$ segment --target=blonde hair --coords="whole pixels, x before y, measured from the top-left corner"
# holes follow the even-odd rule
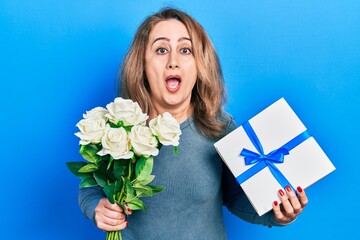
[[[123,98],[128,98],[138,102],[142,109],[149,114],[153,107],[150,98],[150,91],[145,72],[145,53],[150,33],[153,28],[158,22],[166,20],[175,19],[184,24],[192,40],[194,57],[197,65],[197,70],[198,74],[196,84],[193,89],[192,94],[191,103],[193,107],[193,114],[194,120],[201,133],[210,138],[218,138],[224,135],[227,125],[226,121],[223,117],[223,105],[225,101],[225,93],[223,77],[219,61],[213,45],[205,31],[199,23],[187,14],[179,10],[171,8],[165,8],[159,12],[147,17],[139,27],[136,33],[131,46],[127,54],[119,71],[121,78],[121,86],[120,93]]]

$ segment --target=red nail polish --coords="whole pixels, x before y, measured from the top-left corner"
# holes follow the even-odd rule
[[[129,222],[126,222],[126,226],[130,225],[129,224]]]
[[[278,206],[278,202],[276,201],[274,201],[274,205],[277,206]]]
[[[299,193],[303,192],[303,189],[299,186],[298,185],[297,190]]]
[[[289,192],[293,191],[292,190],[290,186],[286,186],[286,190]]]
[[[284,196],[284,192],[281,188],[278,192],[279,192],[280,196]]]

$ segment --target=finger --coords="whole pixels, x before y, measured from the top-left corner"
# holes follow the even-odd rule
[[[299,200],[296,195],[295,193],[290,186],[286,186],[286,188],[285,188],[287,196],[292,206],[294,214],[298,214],[302,211],[302,207]]]
[[[98,216],[99,221],[97,221],[97,222],[105,224],[111,226],[117,226],[122,224],[127,221],[126,220],[124,216],[124,218],[111,218],[104,216]]]
[[[112,225],[107,223],[101,222],[98,223],[97,226],[99,229],[106,231],[119,231],[124,229],[128,226],[128,222],[126,221],[118,224]]]
[[[285,217],[282,212],[280,208],[280,206],[278,202],[279,201],[274,201],[272,205],[272,206],[274,213],[275,218],[278,222],[282,222],[284,221],[284,217]]]
[[[95,209],[95,221],[98,228],[108,231],[109,231],[109,226],[114,227],[116,227],[126,222],[125,214],[114,211],[109,210],[105,208],[101,209]]]
[[[104,210],[103,208],[102,214],[107,218],[111,219],[120,220],[124,221],[126,218],[125,214],[122,211],[121,213],[117,211],[110,210],[105,208]]]
[[[131,215],[132,214],[132,210],[131,209],[126,202],[125,204],[124,202],[124,208],[126,216],[127,215]]]
[[[116,203],[113,204],[109,202],[109,201],[106,197],[104,201],[104,203],[103,201],[105,208],[115,211],[122,213],[123,211],[122,207],[121,207]]]
[[[124,221],[125,219],[125,215],[123,214],[123,210],[118,205],[117,207],[112,205],[106,198],[102,198],[99,203],[96,207],[95,210],[95,216],[98,218],[95,220],[99,221],[103,221],[106,218],[122,220]]]
[[[304,190],[299,186],[297,188],[297,195],[298,193],[300,203],[303,209],[308,203],[308,199]]]
[[[286,217],[290,218],[291,219],[295,218],[294,210],[287,196],[284,191],[285,190],[280,189],[278,192],[278,194],[279,196],[285,212]]]

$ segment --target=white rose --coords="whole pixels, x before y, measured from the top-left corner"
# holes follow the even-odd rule
[[[102,107],[96,107],[90,110],[91,111],[86,111],[86,113],[82,115],[84,119],[89,118],[100,118],[105,119],[105,114],[109,113],[108,112],[108,110]]]
[[[159,152],[158,147],[157,149],[158,143],[157,139],[153,136],[152,132],[149,127],[140,125],[135,125],[137,126],[132,127],[131,132],[129,135],[130,140],[134,151],[137,155],[142,155],[146,157],[153,156],[157,156]]]
[[[181,133],[180,126],[177,121],[170,113],[166,112],[162,116],[160,115],[149,122],[149,126],[154,135],[158,136],[159,141],[164,145],[169,145],[178,146],[179,144],[179,140]]]
[[[147,115],[143,113],[138,103],[133,101],[129,99],[124,99],[119,97],[114,100],[114,102],[108,104],[106,107],[108,109],[109,113],[105,115],[110,121],[116,124],[120,121],[120,120],[124,122],[124,126],[137,125],[139,124],[144,125],[148,117]]]
[[[104,135],[101,141],[103,149],[98,152],[97,154],[101,156],[103,156],[109,154],[115,159],[127,159],[131,158],[134,154],[130,149],[130,143],[127,132],[126,131],[123,127],[119,128],[111,128],[109,124],[106,124],[105,134]]]
[[[105,128],[106,124],[105,119],[99,118],[86,118],[81,120],[75,125],[79,128],[80,132],[74,134],[81,139],[79,143],[82,145],[87,145],[91,143],[100,143],[105,131]]]

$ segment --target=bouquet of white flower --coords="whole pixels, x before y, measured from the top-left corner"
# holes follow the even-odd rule
[[[149,122],[149,126],[146,126],[147,115],[143,113],[138,103],[128,99],[116,98],[113,102],[108,104],[106,108],[98,107],[86,112],[76,126],[79,128],[80,132],[74,134],[80,138],[80,153],[87,162],[68,162],[67,165],[71,172],[82,179],[79,187],[88,187],[97,186],[102,188],[109,201],[118,204],[124,208],[125,202],[131,210],[146,210],[146,207],[140,198],[153,195],[163,190],[165,187],[149,185],[155,176],[151,175],[153,166],[153,156],[157,156],[162,145],[170,145],[174,146],[174,154],[177,155],[179,140],[181,133],[180,126],[174,117],[169,113],[165,113],[153,119]],[[106,240],[113,240],[122,239],[120,231],[107,233]]]

